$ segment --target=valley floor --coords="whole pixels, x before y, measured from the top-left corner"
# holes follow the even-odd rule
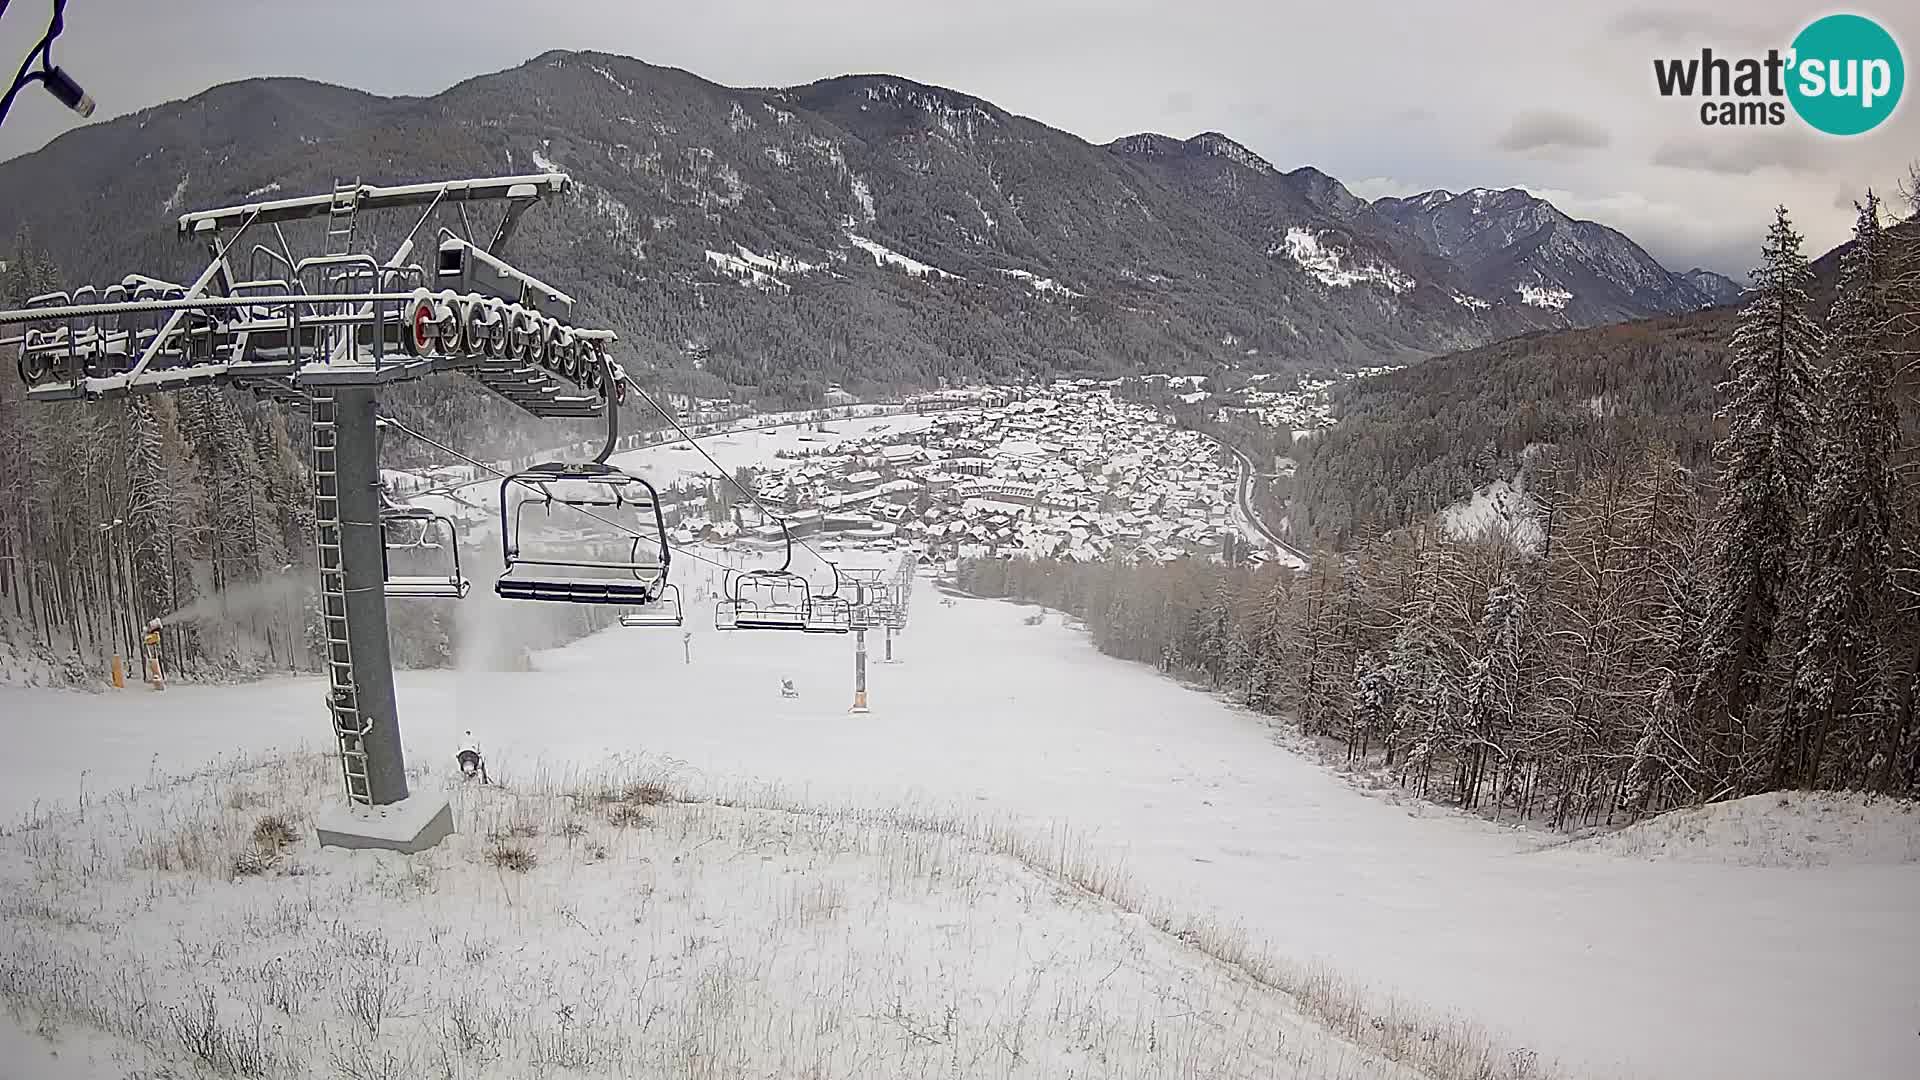
[[[1455,1010],[1588,1077],[1906,1077],[1920,1049],[1920,865],[1894,844],[1868,858],[1787,867],[1659,857],[1701,830],[1606,844],[1567,844],[1426,806],[1370,797],[1281,743],[1262,719],[1098,652],[1054,615],[1027,626],[1031,608],[962,598],[949,607],[923,582],[894,666],[881,663],[879,634],[870,641],[871,715],[850,716],[852,641],[831,636],[717,633],[699,623],[711,610],[687,589],[692,664],[676,631],[613,630],[538,657],[535,673],[429,672],[401,676],[402,731],[414,763],[443,769],[464,729],[473,729],[508,786],[539,785],[609,758],[644,753],[678,758],[683,781],[712,790],[770,780],[810,806],[919,807],[1076,829],[1094,850],[1122,854],[1138,886],[1194,914],[1237,924],[1284,958],[1326,966],[1436,1010]],[[325,746],[318,681],[284,680],[244,686],[92,695],[44,690],[0,690],[0,721],[10,746],[0,765],[0,821],[199,766],[216,755]],[[780,699],[779,679],[794,678],[802,696]]]

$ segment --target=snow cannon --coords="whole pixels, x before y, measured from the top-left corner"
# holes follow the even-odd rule
[[[159,691],[165,689],[164,680],[161,664],[161,638],[162,620],[156,618],[149,621],[142,639],[142,648],[146,680],[152,690]]]

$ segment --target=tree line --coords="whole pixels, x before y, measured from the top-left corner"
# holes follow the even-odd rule
[[[1920,794],[1920,590],[1920,482],[1912,349],[1920,322],[1920,245],[1909,231],[1883,229],[1878,201],[1869,194],[1840,263],[1831,305],[1813,302],[1811,269],[1784,208],[1770,227],[1749,300],[1730,322],[1710,441],[1703,454],[1693,435],[1623,424],[1576,447],[1540,447],[1546,480],[1533,489],[1538,544],[1490,534],[1459,539],[1434,526],[1417,490],[1394,496],[1427,513],[1400,527],[1359,532],[1342,550],[1324,546],[1304,570],[1195,560],[1087,565],[987,559],[962,565],[959,584],[975,593],[1044,603],[1082,619],[1099,649],[1228,691],[1253,708],[1294,718],[1308,734],[1332,741],[1353,767],[1381,770],[1411,792],[1486,812],[1576,827],[1791,786]]]

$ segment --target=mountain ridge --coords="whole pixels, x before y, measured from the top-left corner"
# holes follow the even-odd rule
[[[575,176],[575,193],[530,217],[511,255],[531,272],[571,285],[589,316],[612,326],[641,367],[702,370],[715,380],[803,397],[827,384],[926,385],[948,380],[1234,364],[1269,368],[1402,361],[1534,330],[1689,310],[1709,299],[1614,230],[1542,222],[1531,204],[1505,208],[1508,242],[1448,255],[1408,213],[1387,214],[1312,165],[1286,171],[1216,130],[1182,140],[1149,132],[1097,145],[968,93],[883,73],[845,75],[785,88],[729,88],[686,71],[605,53],[554,51],[425,97],[385,97],[300,79],[245,80],[62,135],[40,151],[0,164],[0,236],[29,224],[76,284],[138,271],[185,275],[193,257],[172,241],[170,216],[184,210],[328,189],[336,178],[385,182],[558,168]]]

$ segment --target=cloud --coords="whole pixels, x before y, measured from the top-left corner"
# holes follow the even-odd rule
[[[1858,212],[1859,207],[1866,199],[1867,191],[1864,185],[1859,187],[1844,186],[1835,192],[1832,204],[1832,208],[1853,214]],[[1897,216],[1903,216],[1909,212],[1898,191],[1876,188],[1874,192],[1879,198],[1883,216],[1890,214]]]
[[[1551,111],[1537,111],[1519,115],[1495,143],[1498,149],[1516,152],[1582,150],[1607,146],[1612,139],[1604,128],[1579,116]]]
[[[1657,148],[1651,160],[1654,165],[1727,175],[1745,176],[1767,169],[1777,169],[1792,174],[1813,173],[1831,170],[1832,163],[1818,141],[1807,136],[1774,131],[1754,136],[1735,139],[1722,134],[1704,134],[1699,137],[1668,141]]]
[[[1766,28],[1730,19],[1716,12],[1642,8],[1623,12],[1608,25],[1613,36],[1623,38],[1648,38],[1663,44],[1695,49],[1708,46],[1780,44],[1771,40],[1775,36]]]

